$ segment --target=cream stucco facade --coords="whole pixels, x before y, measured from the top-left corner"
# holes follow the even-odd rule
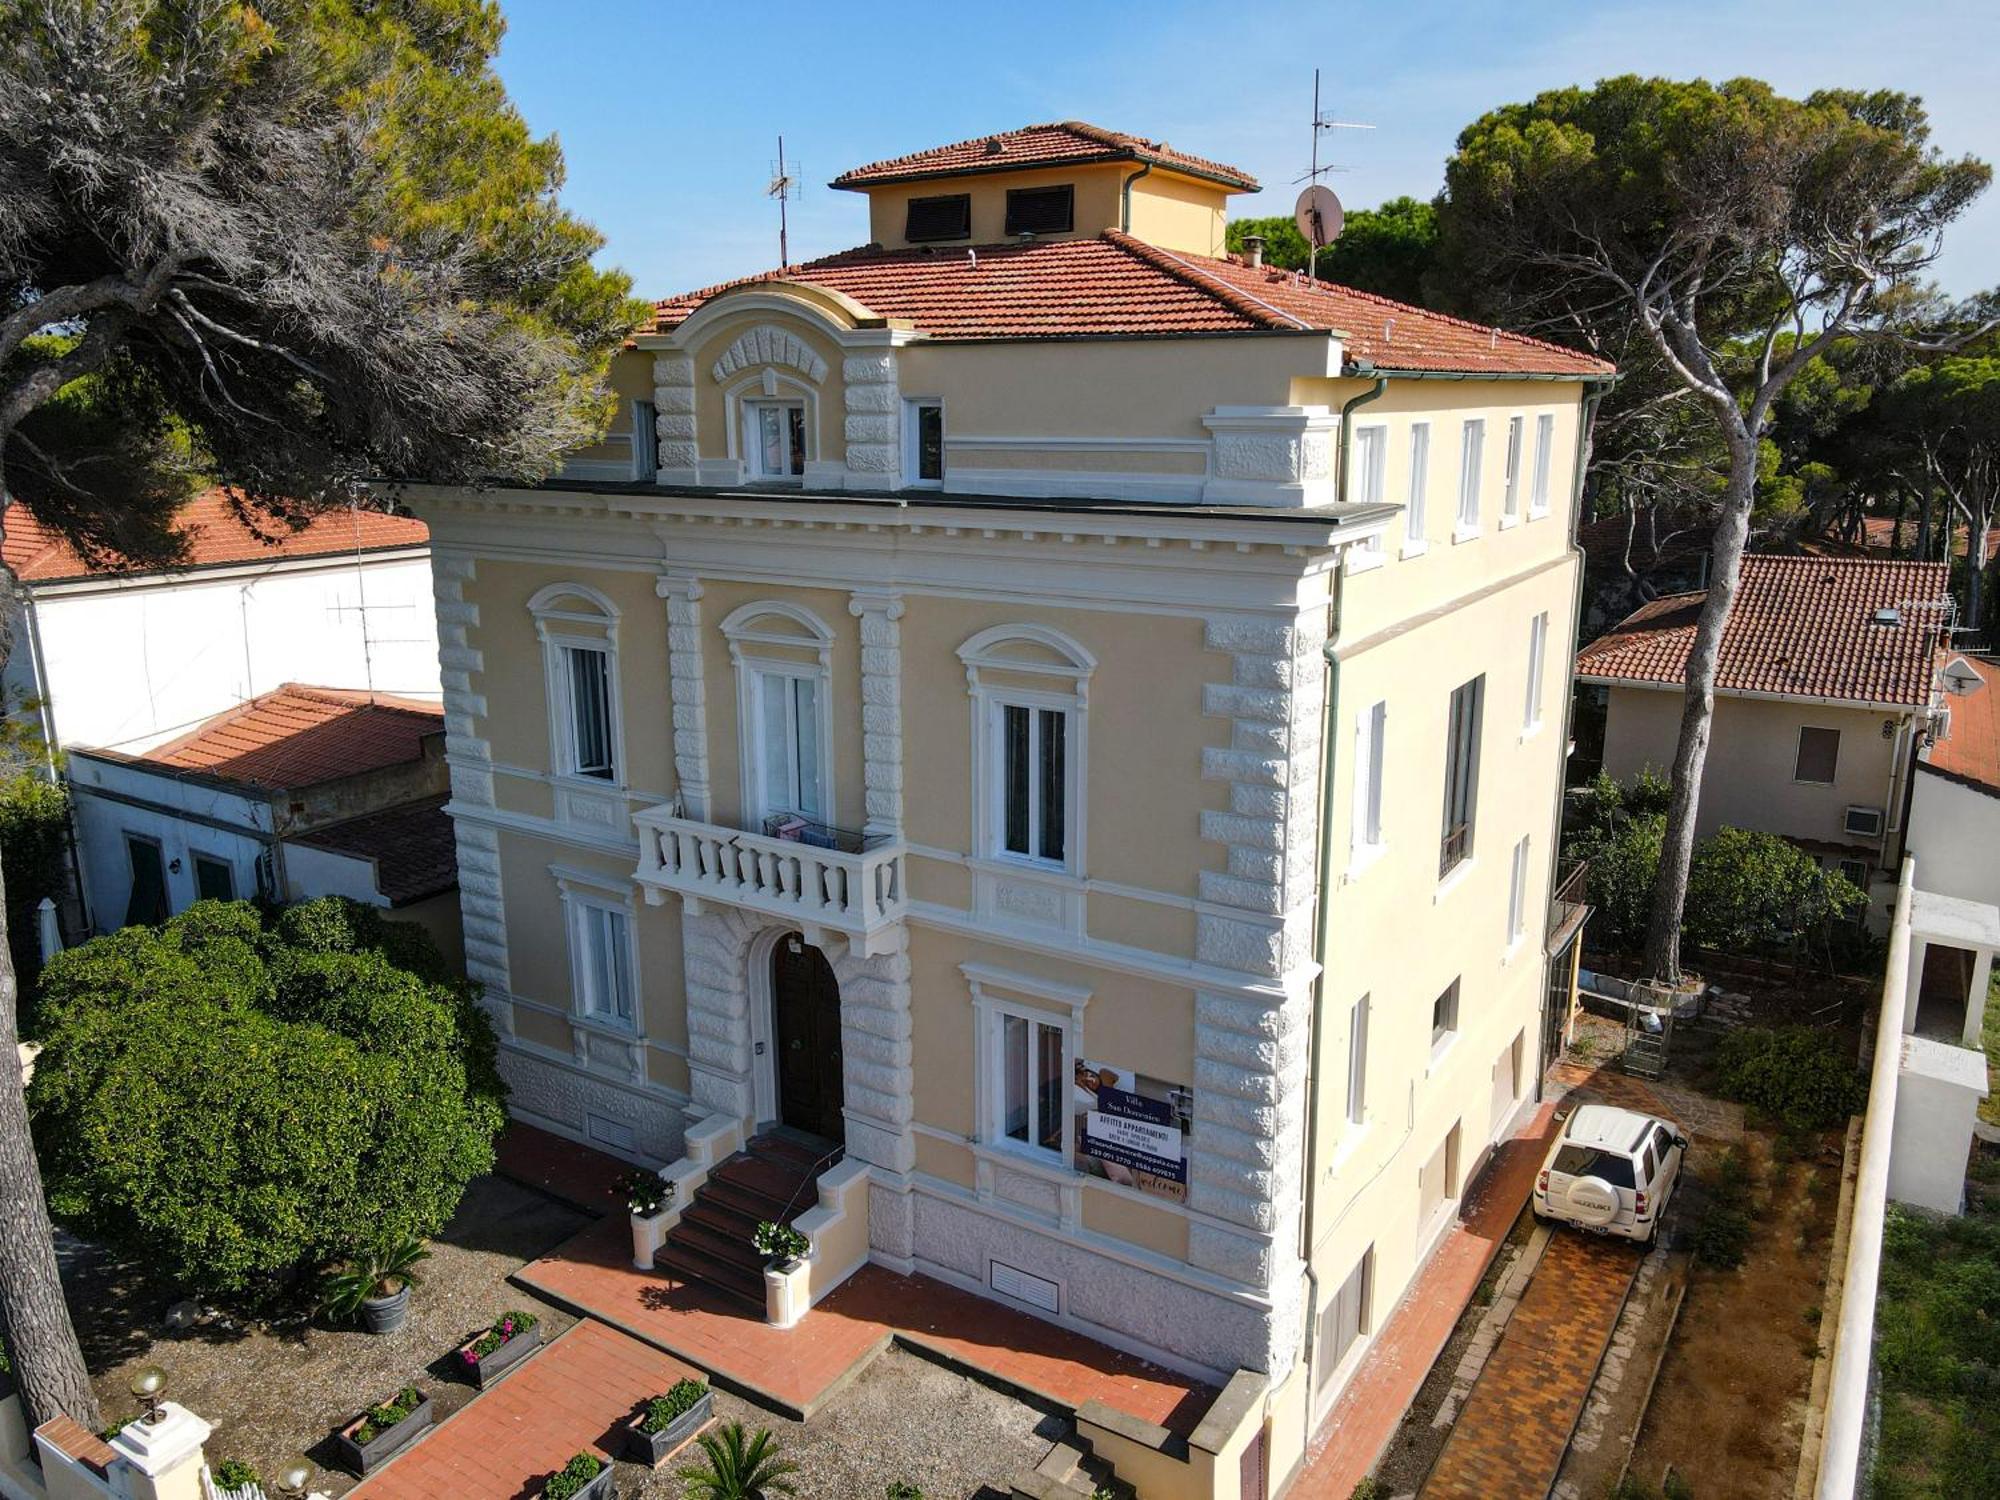
[[[1044,1315],[1218,1382],[1245,1368],[1269,1379],[1269,1474],[1278,1482],[1411,1277],[1485,1153],[1537,1094],[1547,965],[1543,954],[1579,570],[1571,539],[1584,381],[1357,372],[1337,333],[949,342],[783,277],[725,292],[623,356],[615,379],[657,414],[657,473],[620,482],[617,433],[567,478],[537,489],[408,490],[432,530],[468,961],[498,1027],[517,1114],[640,1159],[671,1162],[696,1122],[790,1119],[780,949],[817,948],[840,992],[834,1132],[867,1174],[871,1258],[994,1296],[1026,1296]],[[777,403],[805,450],[792,483],[759,483],[749,453],[762,403]],[[1139,1157],[1087,1153],[1103,1125],[1077,1078],[1129,1088]],[[942,405],[941,476],[927,481],[913,455],[914,401]],[[1469,797],[1445,841],[1453,742]],[[608,714],[576,709],[601,680]]]

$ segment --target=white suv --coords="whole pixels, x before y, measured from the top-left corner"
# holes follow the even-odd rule
[[[1532,1204],[1538,1218],[1569,1223],[1584,1229],[1651,1244],[1679,1176],[1682,1161],[1690,1142],[1671,1121],[1612,1106],[1586,1104],[1575,1109],[1552,1147],[1536,1182]]]

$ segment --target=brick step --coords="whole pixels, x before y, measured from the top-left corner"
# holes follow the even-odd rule
[[[747,1270],[732,1263],[714,1258],[699,1249],[676,1243],[671,1236],[655,1256],[655,1266],[687,1280],[695,1281],[757,1309],[761,1313],[765,1307],[765,1291],[761,1270]]]
[[[735,1154],[712,1169],[708,1181],[722,1182],[762,1196],[777,1210],[796,1200],[801,1203],[816,1196],[811,1191],[812,1174],[803,1166],[798,1168],[746,1153]]]
[[[735,1221],[716,1222],[697,1217],[697,1209],[685,1213],[667,1237],[666,1243],[699,1251],[712,1259],[735,1265],[745,1270],[761,1273],[763,1258],[750,1242],[748,1230],[739,1231]]]
[[[690,1211],[697,1207],[709,1208],[748,1220],[753,1230],[756,1223],[782,1217],[795,1218],[801,1211],[818,1203],[816,1194],[802,1194],[789,1215],[785,1216],[785,1199],[769,1197],[753,1188],[712,1175],[697,1191],[690,1205]]]
[[[825,1142],[806,1140],[775,1130],[755,1137],[744,1147],[747,1154],[796,1171],[800,1174],[822,1171],[836,1163],[844,1153],[841,1148]]]

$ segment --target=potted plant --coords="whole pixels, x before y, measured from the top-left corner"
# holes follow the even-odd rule
[[[811,1301],[807,1260],[812,1246],[806,1235],[787,1224],[765,1220],[757,1226],[752,1238],[754,1247],[765,1256],[766,1320],[768,1325],[780,1328],[794,1327],[805,1314]]]
[[[412,1268],[431,1254],[414,1236],[387,1242],[353,1256],[329,1270],[322,1287],[322,1308],[334,1319],[348,1322],[358,1316],[370,1333],[389,1333],[401,1328],[407,1320],[411,1287],[418,1279]]]
[[[478,1387],[484,1389],[540,1346],[541,1334],[537,1317],[531,1313],[510,1311],[479,1335],[458,1348],[457,1355]]]
[[[653,1398],[629,1424],[628,1448],[637,1460],[658,1468],[712,1419],[713,1393],[705,1382],[682,1378],[664,1394]]]
[[[396,1395],[370,1408],[335,1433],[335,1442],[348,1470],[362,1477],[395,1455],[434,1424],[433,1408],[429,1397],[415,1386],[405,1386]]]
[[[635,1170],[620,1176],[612,1191],[626,1201],[630,1215],[635,1267],[649,1270],[669,1228],[667,1212],[674,1200],[676,1185],[654,1172]]]
[[[751,1437],[740,1423],[730,1422],[713,1434],[704,1434],[697,1440],[704,1456],[701,1462],[679,1471],[688,1500],[761,1500],[797,1494],[790,1477],[798,1466],[782,1456],[770,1430],[760,1429]]]
[[[540,1493],[544,1500],[614,1500],[615,1494],[613,1487],[614,1470],[607,1459],[586,1451],[573,1455],[564,1467],[546,1481]]]
[[[811,1248],[808,1237],[790,1225],[773,1221],[762,1221],[753,1233],[753,1247],[767,1258],[767,1269],[785,1272],[794,1271],[808,1255]]]

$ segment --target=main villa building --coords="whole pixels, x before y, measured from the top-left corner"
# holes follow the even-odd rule
[[[1257,186],[1241,171],[1146,140],[1074,122],[1026,128],[856,168],[832,185],[867,197],[867,246],[664,300],[611,371],[622,409],[607,439],[541,487],[400,488],[431,529],[465,938],[521,1118],[639,1160],[668,1165],[741,1145],[837,1167],[857,1256],[999,1299],[1219,1384],[1255,1372],[1265,1483],[1278,1488],[1452,1215],[1465,1183],[1531,1102],[1570,1005],[1570,930],[1548,937],[1579,570],[1573,539],[1579,454],[1609,366],[1573,351],[1318,282],[1224,251],[1227,199]],[[715,1231],[687,1204],[660,1265],[761,1300]]]

